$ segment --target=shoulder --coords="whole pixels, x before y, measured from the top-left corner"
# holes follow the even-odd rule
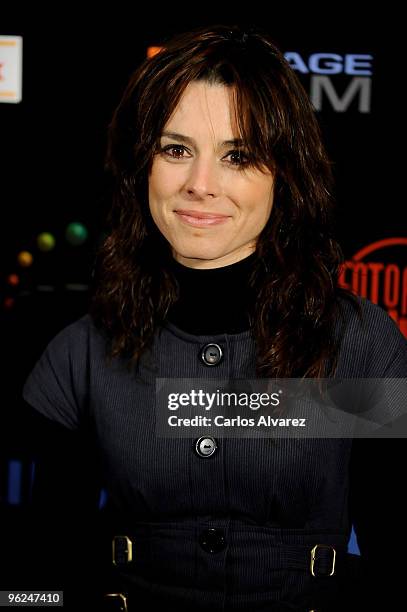
[[[104,333],[96,327],[92,318],[89,314],[86,314],[63,328],[51,339],[47,346],[47,351],[51,351],[55,354],[60,352],[64,357],[68,353],[76,356],[79,358],[85,354],[93,345],[97,345],[104,342]]]
[[[27,378],[23,387],[23,399],[46,417],[71,429],[77,428],[86,410],[89,384],[92,368],[97,368],[104,353],[104,342],[103,335],[95,326],[91,317],[88,314],[61,329],[46,346]]]
[[[91,316],[89,314],[85,314],[85,315],[62,328],[56,335],[55,337],[68,338],[74,336],[77,338],[85,338],[90,334],[95,333],[96,329]]]
[[[342,296],[339,301],[339,318],[340,326],[336,329],[341,329],[341,343],[340,356],[343,362],[352,360],[358,363],[358,375],[367,377],[396,376],[407,376],[407,340],[401,332],[396,323],[384,309],[365,298],[354,296],[350,298]]]
[[[348,326],[356,328],[365,329],[369,334],[380,333],[384,331],[389,332],[393,335],[399,336],[402,335],[396,323],[384,309],[366,298],[354,295],[349,296],[342,294],[339,299],[339,308]]]

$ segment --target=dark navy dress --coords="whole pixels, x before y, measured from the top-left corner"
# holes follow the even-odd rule
[[[117,540],[118,563],[104,575],[101,591],[117,589],[127,594],[129,610],[147,610],[150,604],[161,605],[164,610],[318,610],[331,612],[341,600],[340,609],[353,610],[354,601],[352,558],[346,553],[353,523],[363,557],[374,575],[382,558],[384,530],[391,535],[393,526],[382,524],[401,509],[386,514],[379,524],[372,524],[371,513],[386,510],[381,490],[373,491],[375,483],[382,488],[386,479],[379,475],[376,449],[400,449],[404,440],[368,440],[334,439],[218,438],[214,452],[205,457],[196,445],[198,434],[184,439],[157,438],[154,427],[155,378],[214,378],[214,367],[202,358],[204,346],[215,343],[221,350],[216,368],[216,377],[227,379],[255,379],[255,344],[247,325],[247,306],[252,298],[244,289],[252,258],[226,268],[208,271],[188,270],[176,263],[182,298],[156,336],[152,349],[145,354],[137,373],[129,373],[122,358],[106,365],[106,340],[88,314],[61,331],[49,344],[25,383],[23,399],[46,417],[73,431],[84,430],[98,455],[103,488],[107,493],[106,520],[98,540],[101,566],[110,563],[111,537],[127,535],[133,546],[131,562],[119,556],[123,540]],[[361,300],[363,322],[352,305],[344,300],[345,332],[341,346],[337,374],[339,378],[407,377],[407,343],[388,314],[366,300]],[[315,563],[311,571],[311,550],[317,545]],[[390,486],[387,494],[401,498]],[[336,566],[334,576],[330,576],[333,560]]]

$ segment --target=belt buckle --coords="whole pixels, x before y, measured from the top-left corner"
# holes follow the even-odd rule
[[[105,601],[113,604],[112,611],[123,612],[128,612],[127,601],[127,597],[122,593],[106,593],[104,598],[110,598]],[[109,608],[110,610],[110,605]]]
[[[336,561],[336,551],[334,547],[329,545],[319,544],[317,544],[312,548],[311,553],[311,560],[310,567],[311,573],[313,576],[317,576],[314,571],[314,567],[316,559],[316,553],[318,548],[327,548],[333,550],[332,565],[331,570],[328,576],[332,576],[334,574]]]
[[[114,536],[112,540],[112,561],[114,565],[129,563],[132,561],[132,542],[128,536]],[[118,560],[118,556],[121,558]]]

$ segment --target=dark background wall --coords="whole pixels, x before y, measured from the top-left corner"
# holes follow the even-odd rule
[[[107,206],[103,170],[107,125],[131,72],[145,56],[148,45],[160,45],[168,34],[200,25],[220,22],[257,24],[270,32],[283,52],[295,52],[309,71],[298,73],[309,94],[314,97],[320,77],[327,78],[336,95],[323,93],[318,115],[337,181],[337,233],[349,265],[342,281],[387,308],[407,334],[405,319],[407,315],[407,215],[403,200],[405,175],[398,149],[402,124],[398,91],[397,53],[383,33],[393,34],[398,18],[393,14],[390,32],[386,16],[358,15],[344,7],[312,13],[292,6],[284,12],[271,5],[252,14],[223,15],[209,7],[194,19],[178,4],[169,15],[161,13],[142,17],[136,9],[115,8],[86,16],[71,7],[59,7],[56,12],[4,15],[0,21],[0,34],[23,35],[23,101],[19,104],[0,104],[0,169],[2,233],[0,244],[0,325],[3,351],[2,422],[0,433],[0,509],[18,517],[30,500],[33,470],[26,451],[31,433],[21,425],[19,406],[22,383],[45,345],[57,331],[86,312],[87,291],[95,250],[102,233]],[[371,75],[345,74],[342,68],[346,55],[370,55]],[[84,245],[73,247],[64,239],[66,225],[74,220],[85,224],[90,234]],[[330,69],[324,61],[319,64],[322,73],[309,68],[309,57],[317,53],[335,54],[336,74],[322,74]],[[360,91],[342,111],[337,108],[356,78],[364,79],[361,89],[365,91],[365,108],[361,108]],[[40,252],[35,237],[45,230],[56,237],[56,248],[47,253]],[[32,267],[23,269],[17,265],[16,256],[22,250],[29,250],[35,258]],[[19,276],[20,284],[12,287],[7,279],[13,273]],[[357,253],[373,244],[367,255]]]

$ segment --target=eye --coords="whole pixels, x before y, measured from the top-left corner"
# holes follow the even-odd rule
[[[165,146],[160,149],[160,152],[174,159],[181,159],[185,157],[184,153],[188,153],[188,151],[185,146],[177,144],[171,144]]]
[[[232,165],[237,166],[243,166],[248,164],[250,160],[248,154],[243,151],[244,150],[237,149],[235,150],[230,151],[226,154],[225,158],[230,157],[229,163]]]

